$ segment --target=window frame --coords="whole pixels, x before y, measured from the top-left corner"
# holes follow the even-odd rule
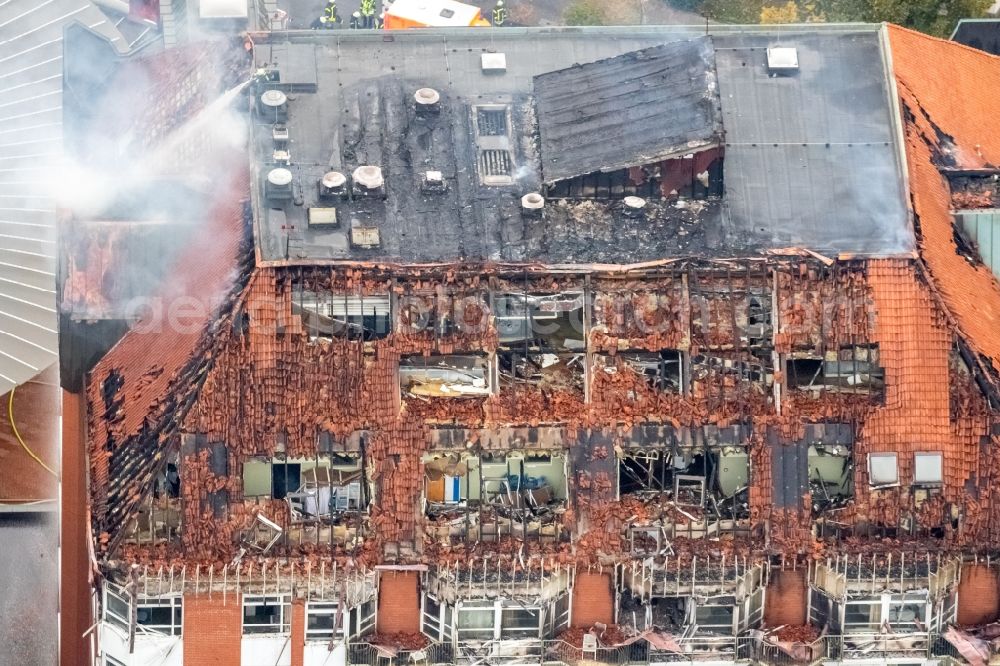
[[[315,600],[305,602],[305,642],[326,642],[333,640],[344,640],[348,631],[346,626],[348,613],[341,612],[339,601],[328,601]],[[311,617],[328,617],[332,615],[333,621],[333,630],[321,629],[310,629],[309,622]],[[338,626],[336,620],[339,614],[341,619]]]
[[[944,475],[944,463],[943,452],[939,451],[919,451],[914,453],[914,473],[913,484],[922,487],[936,487],[943,485]],[[922,459],[936,459],[935,464],[938,477],[934,480],[922,480],[918,478],[918,471],[919,465],[917,460]]]
[[[541,640],[545,638],[546,630],[552,624],[549,620],[549,606],[553,605],[555,600],[535,605],[525,605],[514,603],[509,600],[478,600],[459,601],[455,608],[453,617],[455,637],[459,641],[522,640],[529,639]],[[537,623],[536,627],[504,627],[504,612],[525,611],[537,613]],[[492,616],[492,627],[462,628],[461,621],[464,612],[490,612]],[[491,636],[486,636],[488,631]]]
[[[171,636],[181,636],[183,624],[183,595],[171,595],[163,597],[141,597],[136,600],[137,631],[142,626],[144,630]],[[151,608],[169,608],[171,621],[169,625],[157,624],[144,624],[139,621],[139,614],[144,607]]]
[[[267,635],[288,635],[291,631],[291,595],[248,595],[244,594],[241,601],[242,612],[241,621],[241,636]],[[255,623],[247,624],[247,608],[258,606],[275,606],[279,609],[277,616],[278,620],[277,624],[271,623]],[[277,631],[267,630],[276,627]]]
[[[103,588],[102,620],[126,632],[130,632],[131,620],[131,614],[133,609],[134,599],[123,587],[110,582],[106,581]],[[112,610],[109,598],[114,601],[125,604],[127,616],[123,618],[118,611]]]
[[[869,486],[878,489],[896,487],[900,485],[899,462],[899,457],[898,452],[869,452],[868,457],[868,464]],[[895,470],[894,479],[889,482],[881,482],[877,483],[873,477],[873,460],[878,459],[891,459],[892,459]]]

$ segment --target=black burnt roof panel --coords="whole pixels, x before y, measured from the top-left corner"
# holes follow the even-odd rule
[[[687,153],[719,143],[723,132],[712,38],[706,36],[629,52],[618,56],[534,76],[544,181],[551,182],[599,171],[609,171],[653,162],[673,154]]]

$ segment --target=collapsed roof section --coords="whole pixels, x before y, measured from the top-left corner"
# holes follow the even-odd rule
[[[704,150],[721,142],[723,131],[715,68],[715,53],[710,36],[629,52],[618,56],[539,75],[534,78],[534,91],[541,144],[542,172],[546,183],[600,171],[606,172],[661,161],[669,157]]]
[[[1000,88],[1000,59],[981,51],[895,26],[888,26],[894,69],[905,118],[906,149],[913,209],[919,234],[921,256],[928,269],[933,283],[962,334],[977,357],[984,357],[994,376],[1000,371],[1000,338],[995,334],[1000,317],[1000,285],[988,266],[984,264],[974,243],[968,243],[953,217],[952,209],[970,208],[953,199],[952,177],[969,173],[991,181],[1000,174],[1000,141],[993,125],[986,120],[996,116],[992,92]],[[991,398],[999,399],[994,388]]]

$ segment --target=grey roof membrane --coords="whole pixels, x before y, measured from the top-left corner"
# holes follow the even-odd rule
[[[542,172],[546,183],[600,171],[608,171],[646,164],[722,142],[722,123],[716,79],[715,55],[711,37],[704,36],[688,40],[682,40],[535,76],[534,91],[541,150]]]
[[[279,33],[254,48],[257,65],[276,64],[289,97],[287,123],[296,199],[282,202],[263,198],[263,181],[273,162],[272,121],[256,116],[254,126],[256,236],[262,262],[308,263],[327,260],[370,260],[412,262],[486,260],[557,265],[588,263],[626,264],[678,256],[735,256],[756,254],[769,247],[801,246],[825,253],[900,254],[913,248],[896,122],[878,26],[825,26],[811,31],[711,28],[725,138],[723,199],[680,203],[655,200],[642,220],[623,215],[620,202],[549,200],[541,220],[520,215],[520,196],[541,189],[545,136],[540,141],[532,86],[537,75],[705,35],[704,27],[419,30],[369,34],[350,31]],[[317,182],[331,168],[348,174],[365,164],[379,165],[385,177],[386,198],[337,202],[338,227],[308,228],[307,208],[321,205]],[[483,186],[477,165],[476,106],[508,109],[513,183]],[[797,47],[800,70],[791,76],[769,77],[765,52],[768,46]],[[422,118],[414,111],[413,92],[427,86],[441,93],[440,114]],[[598,130],[573,149],[583,159],[606,154],[613,139]],[[382,245],[367,250],[350,245],[348,230],[353,226],[378,228]],[[427,170],[441,171],[449,188],[445,194],[423,194],[419,185]],[[505,54],[505,73],[484,74],[480,56],[489,52]]]

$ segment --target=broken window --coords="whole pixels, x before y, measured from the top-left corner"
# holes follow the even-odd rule
[[[844,507],[853,495],[853,457],[850,447],[843,445],[825,445],[820,443],[809,446],[808,456],[810,491],[814,515],[829,509]]]
[[[760,278],[753,279],[738,275],[692,274],[690,279],[691,328],[692,340],[705,349],[771,348],[773,333],[772,292],[770,286],[763,284]]]
[[[749,459],[745,448],[740,446],[726,446],[716,449],[683,448],[675,450],[664,448],[630,449],[618,457],[618,482],[619,496],[636,495],[649,498],[661,496],[675,506],[716,519],[746,517],[748,510]]]
[[[243,619],[242,626],[244,635],[259,634],[284,634],[289,633],[291,616],[290,598],[284,595],[280,596],[257,596],[243,595]]]
[[[409,333],[430,333],[439,338],[458,333],[475,334],[485,332],[488,322],[488,309],[484,296],[478,293],[461,296],[447,294],[411,294],[399,297],[398,303],[400,330]]]
[[[592,322],[597,326],[601,326],[613,337],[631,339],[654,338],[658,340],[673,339],[679,342],[687,336],[689,328],[684,310],[685,294],[680,279],[657,286],[657,290],[627,290],[599,291],[594,294]]]
[[[243,468],[244,497],[269,497],[275,499],[283,499],[287,502],[293,522],[330,517],[339,513],[362,511],[368,507],[368,490],[365,486],[360,457],[345,454],[340,455],[335,454],[313,458],[281,459],[253,459],[245,461]]]
[[[391,332],[390,299],[389,294],[362,295],[338,294],[300,289],[294,289],[293,293],[292,312],[302,317],[303,325],[311,340],[330,340],[337,338],[372,340],[385,337]]]
[[[527,350],[564,351],[581,351],[585,350],[584,333],[584,292],[564,292],[557,294],[530,294],[514,293],[498,294],[494,300],[493,309],[501,347],[510,348],[522,347]]]
[[[339,604],[334,602],[309,601],[305,606],[306,619],[306,641],[315,640],[327,641],[344,636],[343,617],[339,610]]]
[[[179,471],[179,454],[175,452],[170,455],[166,465],[160,470],[151,483],[152,490],[139,506],[126,537],[127,542],[138,543],[153,543],[174,541],[178,539],[181,522],[181,481]]]
[[[877,344],[849,347],[822,355],[795,352],[786,362],[786,370],[787,384],[789,388],[804,389],[816,391],[822,390],[865,393],[881,391],[884,387],[884,370],[879,365],[879,356]]]
[[[456,398],[485,396],[489,394],[488,366],[486,357],[475,355],[421,356],[415,355],[401,358],[399,364],[399,378],[401,390],[404,396],[412,396],[420,398],[441,397],[451,397]]]
[[[717,634],[730,635],[734,633],[735,597],[717,597],[708,599],[703,602],[696,600],[695,611],[695,621],[699,630]]]
[[[620,352],[614,356],[598,355],[596,361],[601,370],[610,374],[617,372],[621,364],[630,369],[637,374],[644,377],[649,385],[656,390],[672,393],[681,393],[683,372],[682,365],[683,360],[682,353],[676,350],[662,350],[658,352],[633,351]]]
[[[251,526],[242,536],[239,553],[233,561],[237,564],[247,552],[257,553],[262,555],[268,553],[281,537],[284,531],[282,527],[261,514],[257,513]]]
[[[894,452],[889,453],[869,453],[869,482],[872,487],[889,487],[898,485],[899,481],[898,472],[897,454]]]
[[[527,353],[501,350],[497,352],[498,373],[501,388],[509,386],[530,385],[552,390],[559,389],[577,393],[582,396],[584,392],[585,372],[585,354]]]
[[[566,459],[562,452],[551,453],[510,451],[506,453],[485,453],[480,456],[456,453],[442,454],[428,454],[424,455],[426,512],[429,517],[436,519],[444,537],[467,537],[470,528],[488,523],[494,528],[503,523],[502,529],[526,536],[547,536],[564,510],[567,498]]]
[[[137,601],[136,612],[136,620],[138,625],[146,629],[164,634],[177,636],[181,635],[183,621],[182,596],[177,595],[167,597],[151,598],[141,598]]]
[[[760,394],[770,401],[770,389],[774,377],[770,352],[765,352],[760,355],[744,351],[719,351],[696,354],[690,357],[689,383],[691,394],[698,399],[705,399],[711,409],[718,403],[730,401],[740,401],[748,393]]]

